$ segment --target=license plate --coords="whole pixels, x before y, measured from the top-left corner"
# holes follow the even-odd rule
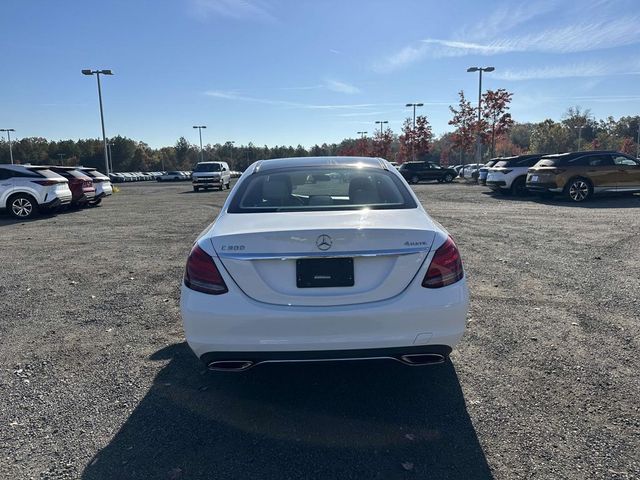
[[[538,182],[539,178],[538,175],[532,175],[531,178],[531,182]]]
[[[298,259],[296,263],[297,287],[302,288],[346,287],[354,286],[354,273],[353,258],[315,258],[313,259]]]

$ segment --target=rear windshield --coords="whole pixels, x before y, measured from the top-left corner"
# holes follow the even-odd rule
[[[35,172],[40,175],[46,178],[59,178],[62,176],[61,175],[48,169],[30,169],[30,170]]]
[[[193,171],[196,172],[217,172],[221,170],[221,165],[217,163],[212,163],[210,164],[198,164],[196,167]]]
[[[535,165],[541,157],[535,156],[532,157],[518,157],[511,159],[499,161],[493,167],[531,167]]]
[[[411,195],[398,176],[385,170],[347,167],[306,167],[253,174],[240,184],[232,200],[228,212],[233,213],[249,213],[291,211],[319,211],[373,209],[401,209],[416,208],[416,204]]]

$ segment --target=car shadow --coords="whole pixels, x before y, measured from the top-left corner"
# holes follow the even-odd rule
[[[154,380],[152,387],[108,445],[98,452],[85,468],[82,479],[89,480],[112,478],[126,479],[297,478],[385,479],[404,478],[491,479],[492,475],[466,409],[464,397],[452,363],[428,367],[407,367],[392,361],[288,364],[261,365],[241,374],[207,372],[184,343],[169,346],[155,353],[151,359],[168,362]]]
[[[522,196],[506,195],[499,192],[488,191],[484,191],[483,194],[492,198],[518,202],[535,202],[542,205],[559,206],[563,206],[577,208],[598,209],[617,208],[640,208],[640,195],[636,194],[611,194],[594,196],[586,201],[579,203],[573,202],[559,196],[547,197],[543,197],[533,194],[529,194]]]

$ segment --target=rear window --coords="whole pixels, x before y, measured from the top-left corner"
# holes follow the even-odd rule
[[[369,209],[401,209],[416,208],[416,203],[400,178],[386,170],[362,168],[338,167],[306,167],[253,174],[240,184],[232,200],[228,212],[233,213],[247,213],[293,211],[321,211]]]
[[[39,175],[44,177],[46,178],[50,178],[54,179],[55,178],[59,178],[61,175],[49,169],[30,169]]]
[[[493,167],[532,167],[540,160],[540,156],[535,156],[531,157],[518,157],[510,159],[497,162]]]
[[[192,171],[197,172],[216,172],[221,171],[221,165],[217,163],[212,163],[210,164],[198,164],[194,170]]]

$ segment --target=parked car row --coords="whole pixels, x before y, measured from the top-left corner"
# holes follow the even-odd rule
[[[118,183],[131,182],[144,181],[151,181],[155,180],[159,177],[167,173],[168,172],[154,171],[152,172],[125,172],[109,173],[109,177],[112,183]]]
[[[14,218],[25,219],[29,218],[40,212],[45,212],[68,207],[79,208],[98,205],[103,198],[112,194],[112,187],[109,178],[94,168],[82,167],[51,166],[0,164],[0,209],[7,210]]]
[[[640,160],[626,154],[615,151],[581,151],[559,154],[536,154],[522,155],[493,159],[483,165],[472,164],[459,169],[460,177],[469,180],[476,180],[497,192],[519,196],[532,193],[544,196],[562,195],[571,201],[580,202],[587,200],[594,195],[606,193],[640,192]]]

